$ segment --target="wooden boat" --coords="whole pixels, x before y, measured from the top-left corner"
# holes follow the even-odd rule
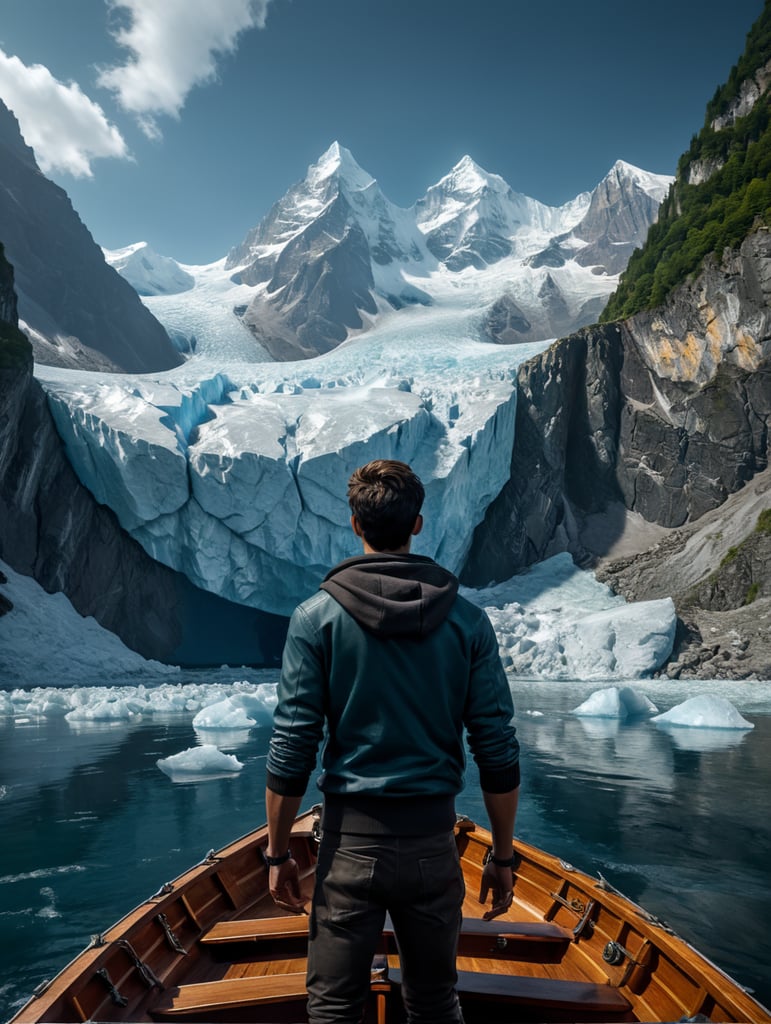
[[[455,831],[468,891],[458,952],[459,992],[467,1024],[512,1021],[610,1022],[691,1020],[771,1022],[771,1014],[733,980],[655,918],[628,900],[602,879],[594,879],[557,858],[516,839],[514,902],[507,914],[486,923],[477,896],[491,835],[462,817]],[[93,937],[92,944],[50,983],[43,983],[10,1023],[104,1021],[193,1022],[288,1022],[305,1020],[306,915],[287,915],[273,904],[267,890],[267,872],[261,853],[268,840],[265,826],[228,845],[168,884],[103,934]],[[387,920],[380,953],[374,963],[365,1021],[381,1024],[402,1020],[399,962]],[[311,811],[297,819],[290,844],[309,897],[312,890],[318,841],[318,813]]]

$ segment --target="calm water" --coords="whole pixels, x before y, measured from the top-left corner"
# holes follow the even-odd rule
[[[771,684],[745,684],[727,691],[702,683],[711,693],[724,692],[756,726],[750,733],[662,730],[648,722],[628,724],[574,718],[568,714],[597,684],[514,683],[523,752],[523,796],[517,834],[592,873],[601,872],[615,886],[658,915],[771,1006],[771,825],[767,802],[771,786]],[[263,794],[267,731],[263,729],[216,739],[220,746],[235,753],[246,766],[238,776],[174,784],[154,762],[197,742],[188,717],[135,725],[72,727],[62,720],[0,720],[0,1019],[7,1020],[40,981],[54,974],[88,943],[90,935],[105,928],[193,862],[265,820]],[[637,684],[664,710],[698,691],[695,684]],[[470,768],[468,786],[457,808],[479,819],[484,815],[474,772]]]

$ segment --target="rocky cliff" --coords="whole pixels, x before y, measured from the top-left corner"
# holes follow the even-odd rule
[[[0,558],[17,571],[34,577],[48,592],[63,591],[80,614],[92,617],[146,657],[185,663],[219,664],[233,657],[240,663],[273,664],[280,653],[284,624],[280,618],[235,605],[195,588],[184,576],[154,561],[121,529],[113,512],[97,502],[78,480],[66,456],[43,391],[34,378],[31,346],[16,326],[12,270],[0,251],[0,432]],[[8,610],[14,599],[9,587],[0,586],[0,610]]]
[[[676,289],[665,306],[638,314],[627,321],[590,327],[562,340],[519,369],[516,437],[509,481],[476,532],[463,580],[475,584],[504,579],[520,568],[566,549],[583,565],[599,565],[627,548],[638,558],[650,539],[660,546],[670,532],[700,521],[768,468],[771,443],[771,232],[760,227],[736,250],[726,252],[720,262],[710,258],[700,276]],[[767,596],[764,544],[744,546],[734,569],[747,562],[746,573],[736,585],[726,586],[717,561],[704,564],[703,579],[675,574],[665,560],[651,558],[663,582],[658,593],[653,585],[653,570],[645,585],[623,584],[635,571],[606,570],[624,594],[640,599],[669,594],[678,598],[681,617],[696,606],[722,612]],[[771,504],[768,490],[759,505]],[[684,546],[690,531],[679,533]],[[748,535],[756,523],[746,523]]]
[[[143,372],[173,367],[182,361],[162,326],[143,305],[132,287],[106,262],[101,250],[76,214],[65,192],[41,174],[31,149],[25,145],[15,117],[0,100],[0,239],[4,243],[6,256],[14,266],[19,315],[32,342],[36,360],[50,365]]]

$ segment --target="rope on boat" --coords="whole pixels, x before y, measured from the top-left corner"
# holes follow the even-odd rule
[[[128,1005],[128,999],[121,994],[115,986],[106,968],[102,967],[95,972],[95,976],[102,980],[108,990],[110,997],[115,1005],[120,1007],[124,1007]]]
[[[141,959],[127,939],[119,939],[117,945],[125,951],[138,971],[142,979],[149,988],[156,987],[163,991],[165,986],[154,973],[148,964],[141,960]]]
[[[188,951],[182,946],[179,940],[173,931],[169,922],[165,914],[159,913],[155,918],[161,926],[168,942],[173,950],[183,955],[187,955]]]
[[[167,882],[162,885],[158,891],[149,898],[150,901],[157,899],[161,897],[169,894],[174,891],[174,886],[172,882]]]
[[[643,909],[640,909],[639,914],[642,919],[653,926],[659,928],[668,934],[673,935],[678,934],[666,922],[654,915]]]

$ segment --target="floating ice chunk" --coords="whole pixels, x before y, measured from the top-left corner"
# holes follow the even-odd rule
[[[228,697],[223,700],[203,708],[194,716],[192,725],[196,729],[240,729],[249,728],[257,724],[256,720],[248,716],[244,706],[234,703],[233,698]]]
[[[85,722],[128,721],[135,720],[141,716],[130,706],[128,701],[121,699],[103,700],[85,706],[77,707],[65,714],[65,719],[69,722]]]
[[[754,724],[744,719],[734,705],[725,698],[707,695],[700,695],[688,699],[669,710],[654,717],[652,721],[665,726],[731,730],[746,730],[754,728]]]
[[[614,686],[593,692],[581,705],[572,710],[572,714],[579,716],[617,719],[626,717],[627,713],[625,705],[621,700],[619,690]]]
[[[241,707],[247,716],[258,725],[270,727],[272,725],[273,713],[277,700],[275,689],[269,695],[258,693],[239,693],[231,695],[230,700],[234,708]]]
[[[0,691],[0,717],[11,717],[14,713],[14,706],[10,698],[7,693]]]
[[[593,692],[583,703],[573,710],[573,714],[582,717],[594,717],[624,719],[628,717],[633,717],[652,714],[658,710],[654,704],[643,694],[631,687],[625,687],[620,690],[614,686]]]
[[[171,777],[175,775],[208,775],[212,773],[231,772],[238,772],[243,768],[243,764],[239,762],[235,755],[222,753],[214,744],[205,744],[200,746],[189,748],[177,754],[156,761],[157,766],[166,774]]]

